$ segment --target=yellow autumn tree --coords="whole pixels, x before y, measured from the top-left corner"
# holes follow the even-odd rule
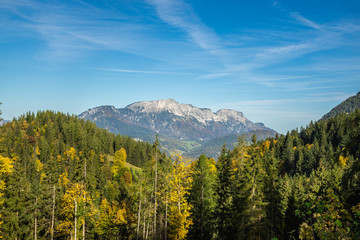
[[[123,148],[119,149],[121,150],[116,151],[114,158],[114,162],[111,170],[112,170],[113,175],[115,180],[117,180],[128,185],[132,183],[132,176],[129,168],[125,166],[126,162],[127,155],[125,149]]]
[[[181,156],[177,156],[173,162],[173,168],[170,176],[169,187],[170,198],[169,225],[169,239],[185,239],[192,221],[190,218],[191,205],[187,202],[185,197],[189,192],[191,185],[191,179],[190,175],[191,167],[187,162],[183,160]]]
[[[126,151],[124,148],[119,149],[121,150],[116,151],[114,158],[114,161],[112,169],[113,174],[115,175],[119,172],[121,168],[125,167],[126,160],[127,156]]]
[[[97,233],[102,236],[106,237],[110,237],[117,234],[118,233],[120,228],[126,224],[127,224],[126,217],[126,210],[125,206],[118,203],[114,201],[110,203],[104,198],[101,202],[100,209],[99,218],[96,224]]]
[[[72,147],[71,147],[66,151],[64,152],[66,153],[64,153],[68,159],[75,160],[73,159],[77,158],[76,153],[76,149]]]
[[[339,157],[339,161],[340,165],[345,166],[346,166],[347,162],[349,158],[347,157],[343,157],[341,154]]]
[[[3,197],[5,188],[6,190],[5,177],[8,175],[13,171],[13,160],[9,158],[5,157],[4,157],[0,155],[0,205],[1,207],[4,201]],[[2,215],[0,213],[0,226],[3,222],[1,219]],[[0,229],[0,238],[2,238],[2,234]]]
[[[61,203],[60,207],[61,207],[60,213],[61,219],[57,227],[58,231],[65,235],[70,236],[70,238],[75,240],[80,237],[79,231],[81,227],[85,221],[85,217],[84,208],[85,204],[91,204],[91,198],[86,196],[89,196],[86,192],[84,185],[79,183],[70,184],[65,193],[61,199]]]

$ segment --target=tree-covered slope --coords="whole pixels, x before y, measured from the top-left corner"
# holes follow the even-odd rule
[[[4,239],[209,239],[360,239],[360,109],[348,114],[340,114],[325,120],[310,123],[307,127],[260,141],[253,137],[250,143],[240,139],[232,150],[223,147],[217,160],[202,155],[196,160],[190,161],[178,155],[169,158],[161,152],[158,139],[152,144],[134,141],[130,138],[114,135],[103,129],[98,128],[92,123],[61,113],[43,112],[25,115],[0,127],[0,233]]]
[[[216,159],[220,156],[221,149],[224,144],[231,150],[237,145],[239,137],[241,137],[247,142],[251,141],[253,135],[256,135],[257,140],[264,140],[268,138],[273,138],[277,133],[271,130],[261,129],[263,130],[256,130],[244,133],[240,135],[234,134],[226,136],[216,138],[201,144],[201,145],[193,148],[189,151],[184,153],[184,156],[190,157],[194,159],[198,158],[202,153],[209,157]]]
[[[220,200],[213,211],[218,221],[218,235],[220,239],[359,239],[360,209],[360,110],[347,114],[341,114],[323,121],[312,123],[299,131],[295,130],[268,140],[258,142],[254,139],[251,145],[240,143],[232,152],[223,148],[217,164],[218,178],[217,192]]]
[[[150,160],[151,145],[146,142],[140,142],[126,136],[115,135],[102,128],[98,128],[94,123],[80,119],[75,116],[68,115],[47,111],[45,112],[38,112],[36,115],[32,113],[28,113],[2,126],[0,130],[1,138],[0,150],[8,156],[12,154],[18,155],[17,149],[30,149],[35,147],[39,148],[41,158],[45,161],[56,157],[71,147],[78,151],[92,150],[96,154],[111,154],[123,147],[129,153],[127,158],[128,162],[136,166],[140,167]],[[28,153],[18,150],[23,154]]]
[[[360,92],[354,96],[350,97],[335,107],[328,113],[323,116],[322,119],[327,119],[333,116],[337,115],[341,113],[349,113],[353,112],[357,109],[360,108]]]
[[[105,236],[106,227],[102,223],[102,212],[109,208],[118,211],[118,237],[127,231],[125,222],[130,224],[132,220],[130,205],[126,203],[130,197],[128,188],[139,173],[138,167],[143,167],[151,161],[154,151],[153,146],[145,142],[139,142],[127,137],[113,134],[104,129],[99,128],[93,123],[68,115],[46,111],[35,114],[29,113],[0,127],[0,202],[1,206],[0,215],[2,224],[0,224],[1,236],[5,239],[62,239],[75,238],[76,229],[80,235],[80,225],[90,240],[98,236]]]

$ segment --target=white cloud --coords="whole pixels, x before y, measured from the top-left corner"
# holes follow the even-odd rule
[[[264,57],[268,56],[281,55],[295,53],[303,52],[311,48],[312,45],[308,43],[299,43],[301,44],[286,45],[288,46],[273,47],[265,49],[263,52],[256,54],[257,57]]]
[[[214,31],[204,24],[193,11],[190,5],[180,0],[149,0],[148,2],[153,5],[156,9],[157,13],[162,20],[168,24],[176,28],[180,29],[190,36],[193,42],[206,51],[212,55],[217,57],[225,64],[228,62],[229,54],[222,45],[221,41]]]
[[[214,79],[218,78],[227,77],[233,75],[233,73],[227,72],[215,72],[217,73],[213,73],[202,75],[196,78],[196,79],[200,80],[207,79]]]
[[[128,73],[135,73],[152,74],[172,74],[171,72],[157,71],[138,70],[124,69],[100,69],[100,70],[113,72]]]
[[[290,13],[290,16],[295,19],[300,23],[306,26],[319,30],[321,30],[321,27],[319,25],[312,21],[304,17],[298,13],[297,12],[294,12]]]

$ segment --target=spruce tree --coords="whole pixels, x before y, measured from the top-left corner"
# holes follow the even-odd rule
[[[195,161],[192,178],[192,186],[189,192],[188,202],[192,205],[191,214],[191,218],[193,219],[193,223],[190,227],[189,234],[189,239],[198,239],[202,240],[209,239],[213,239],[215,236],[214,229],[215,221],[214,223],[215,199],[215,193],[216,173],[215,160],[208,158],[203,154],[202,154],[197,161]]]
[[[217,163],[217,184],[216,191],[218,195],[216,210],[217,227],[218,235],[219,239],[233,239],[234,235],[232,216],[233,212],[233,175],[232,162],[229,149],[228,151],[225,145],[222,148],[220,156]]]

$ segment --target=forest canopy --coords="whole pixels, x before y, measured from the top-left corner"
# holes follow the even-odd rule
[[[106,130],[98,128],[92,123],[70,115],[48,111],[26,114],[0,127],[0,204],[1,236],[5,239],[292,239],[360,239],[360,148],[360,110],[347,114],[342,114],[310,124],[306,127],[259,142],[254,136],[251,145],[239,138],[237,146],[231,151],[224,146],[218,159],[211,159],[202,154],[195,162],[178,155],[169,156],[163,153],[157,140],[152,144],[134,140],[125,136],[111,134]]]

